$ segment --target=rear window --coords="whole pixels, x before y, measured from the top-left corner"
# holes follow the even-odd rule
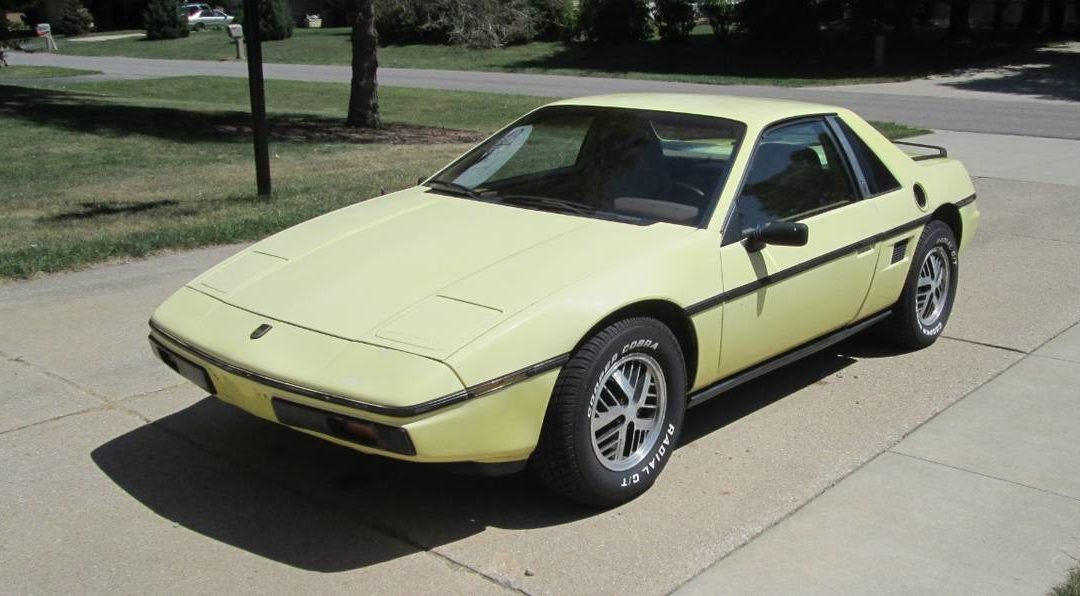
[[[892,191],[900,188],[900,184],[877,156],[847,124],[841,118],[835,119],[839,124],[844,135],[848,140],[859,166],[865,177],[870,195],[876,195]]]

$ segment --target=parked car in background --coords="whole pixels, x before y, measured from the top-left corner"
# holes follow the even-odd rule
[[[209,27],[223,27],[232,23],[235,17],[226,14],[222,9],[214,9],[205,4],[187,4],[182,6],[182,11],[187,15],[188,23],[190,28],[197,31],[203,30]]]

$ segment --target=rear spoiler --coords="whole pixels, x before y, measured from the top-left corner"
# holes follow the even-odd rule
[[[948,157],[947,151],[944,147],[933,145],[901,141],[892,141],[896,145],[900,145],[914,147],[924,149],[932,150],[936,153],[909,155],[915,161],[919,161],[933,159],[944,158]]]

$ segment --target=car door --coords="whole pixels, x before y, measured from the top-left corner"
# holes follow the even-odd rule
[[[724,282],[724,305],[721,342],[720,377],[729,375],[849,324],[860,310],[873,276],[878,248],[866,239],[875,234],[876,204],[863,200],[834,129],[824,119],[814,117],[780,124],[767,129],[758,141],[725,225],[721,259]],[[808,242],[803,246],[753,245],[745,240],[747,231],[773,221],[803,223],[808,227]]]

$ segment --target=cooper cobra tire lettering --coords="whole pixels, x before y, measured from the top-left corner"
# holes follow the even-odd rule
[[[554,387],[537,446],[530,463],[533,470],[548,487],[566,497],[589,505],[609,507],[625,503],[646,491],[661,474],[677,445],[685,411],[687,382],[685,361],[678,340],[669,328],[654,318],[634,317],[616,322],[584,340],[562,369]],[[611,442],[612,432],[622,433],[614,450]],[[647,378],[634,370],[653,370]],[[633,362],[644,369],[632,369]],[[609,412],[614,416],[601,420]],[[634,438],[622,443],[628,435]]]

